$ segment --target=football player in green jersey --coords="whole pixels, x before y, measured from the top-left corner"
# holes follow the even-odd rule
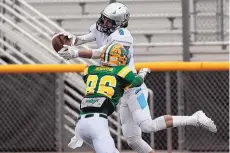
[[[83,78],[86,84],[86,88],[85,95],[81,103],[81,117],[77,124],[76,129],[77,134],[86,142],[95,149],[96,153],[113,153],[118,152],[115,147],[114,141],[111,136],[109,130],[107,116],[111,115],[114,111],[116,106],[123,95],[125,88],[139,87],[143,82],[146,75],[148,71],[146,68],[139,71],[138,75],[134,74],[131,69],[126,66],[129,59],[128,54],[123,46],[117,43],[115,43],[105,47],[103,54],[101,56],[101,66],[97,66],[93,65],[88,67],[85,69]]]

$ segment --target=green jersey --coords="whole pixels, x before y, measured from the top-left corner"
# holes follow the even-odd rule
[[[86,103],[90,103],[83,109],[82,108],[83,113],[86,112],[99,112],[102,110],[109,115],[115,110],[115,106],[118,104],[119,100],[123,95],[125,89],[139,86],[143,83],[143,79],[141,77],[137,76],[133,73],[131,69],[126,66],[97,66],[94,65],[90,66],[85,69],[83,78],[86,84],[85,96],[88,100],[87,99]],[[101,104],[97,104],[99,105],[93,104],[98,102],[98,98],[96,97],[104,97],[107,99],[100,105]]]

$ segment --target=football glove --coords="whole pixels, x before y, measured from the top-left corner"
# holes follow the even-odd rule
[[[62,35],[68,37],[68,38],[71,42],[71,45],[74,45],[76,40],[76,36],[75,36],[72,34],[68,32],[62,32],[58,33],[58,35]]]
[[[59,51],[58,52],[59,56],[60,56],[67,60],[74,58],[79,57],[79,50],[74,46],[63,45],[63,48]]]
[[[138,76],[140,76],[144,79],[148,72],[149,73],[152,71],[148,68],[144,68],[140,69],[140,71],[138,72]]]

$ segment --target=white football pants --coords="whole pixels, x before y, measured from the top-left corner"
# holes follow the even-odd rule
[[[147,153],[153,150],[142,138],[141,135],[142,132],[140,127],[137,125],[143,121],[151,119],[152,121],[149,108],[147,100],[148,96],[148,90],[145,84],[144,84],[140,87],[136,88],[132,88],[126,91],[120,101],[120,116],[122,127],[122,132],[130,147],[139,153]],[[132,113],[132,112],[137,109],[142,110],[138,115]],[[132,97],[137,97],[137,100],[131,101]]]
[[[78,122],[76,126],[77,129],[75,131],[79,132],[76,135],[78,134],[84,141],[84,142],[88,143],[91,147],[95,149],[96,153],[119,153],[115,146],[113,138],[111,136],[109,131],[108,120],[102,117],[99,117],[99,113],[94,113],[94,117],[84,118],[85,115],[81,115],[81,119]]]

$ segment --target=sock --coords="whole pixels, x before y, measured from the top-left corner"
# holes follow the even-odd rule
[[[173,127],[183,126],[190,125],[196,126],[197,125],[197,121],[195,116],[172,116],[173,122]]]

